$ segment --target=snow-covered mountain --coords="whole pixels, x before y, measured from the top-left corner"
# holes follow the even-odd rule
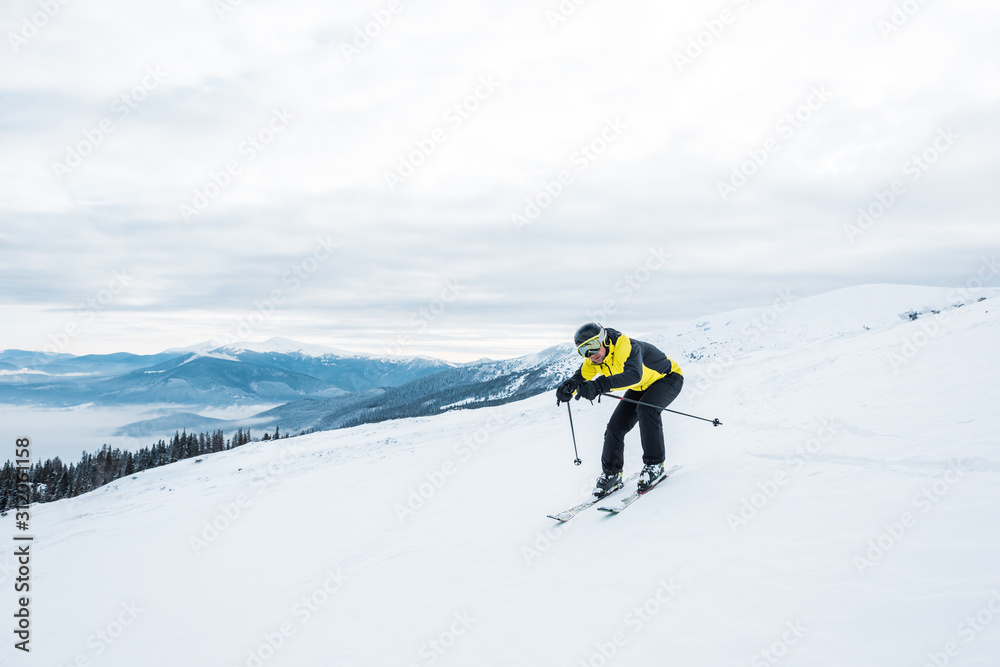
[[[668,462],[683,469],[618,517],[589,510],[563,526],[545,517],[585,498],[598,472],[601,435],[613,405],[574,402],[573,409],[583,466],[575,468],[566,412],[547,394],[500,406],[382,422],[244,447],[143,472],[74,499],[32,508],[32,659],[40,664],[266,666],[507,665],[715,665],[994,666],[1000,651],[1000,411],[999,307],[995,292],[978,291],[954,301],[954,292],[878,286],[706,318],[658,336],[665,350],[680,351],[687,384],[673,408],[723,420],[720,428],[675,414],[665,416]],[[16,572],[12,541],[0,542],[0,589],[11,591]],[[641,465],[637,432],[627,438],[627,470]],[[0,533],[15,535],[14,515],[0,518]],[[17,661],[10,640],[1,649],[4,664]]]
[[[932,316],[974,301],[973,295],[950,289],[891,285],[867,285],[802,299],[789,292],[779,292],[768,305],[723,313],[675,326],[662,332],[638,335],[655,343],[684,367],[692,362],[706,365],[715,373],[751,350],[773,349],[865,331],[877,330],[896,325],[922,314]],[[574,371],[580,360],[568,343],[510,360],[486,360],[459,365],[388,388],[325,398],[309,396],[267,410],[253,416],[214,424],[227,431],[248,427],[272,432],[277,426],[287,432],[322,430],[389,419],[431,415],[450,409],[499,405],[551,390]],[[126,424],[119,433],[162,437],[181,429],[199,429],[186,413],[170,418],[163,417]],[[231,349],[226,352],[255,363],[267,363],[248,351]],[[295,366],[285,361],[284,365],[321,378],[322,373],[312,368]],[[685,393],[689,401],[700,392],[704,378]]]
[[[397,386],[338,394],[330,397],[311,396],[297,399],[251,416],[224,422],[212,422],[214,428],[233,431],[239,428],[272,431],[277,427],[287,432],[326,430],[361,423],[369,423],[405,417],[432,415],[451,409],[498,405],[536,395],[552,389],[573,370],[574,354],[571,346],[565,345],[548,349],[542,353],[509,360],[495,361],[489,360],[459,365],[426,375]],[[119,429],[122,435],[161,437],[182,429],[191,430],[201,428],[188,412],[129,423]]]
[[[13,350],[0,351],[0,363],[11,364],[0,377],[0,404],[72,406],[72,405],[175,404],[192,408],[246,404],[272,404],[303,398],[325,398],[343,393],[395,386],[453,367],[454,363],[423,357],[378,357],[277,338],[262,343],[218,346],[211,341],[186,348],[175,348],[156,355],[134,355],[123,353],[107,355],[51,355]]]
[[[343,357],[382,358],[375,355],[353,352],[329,346],[304,343],[284,337],[274,337],[262,342],[241,342],[218,346],[219,350],[230,352],[236,355],[243,352],[249,352],[279,354],[297,354],[315,357]]]

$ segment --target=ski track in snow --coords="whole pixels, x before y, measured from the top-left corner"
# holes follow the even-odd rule
[[[582,501],[599,472],[600,440],[613,404],[572,403],[583,466],[575,467],[565,409],[548,394],[497,408],[462,410],[256,444],[143,472],[80,497],[32,508],[32,664],[115,666],[318,666],[697,665],[922,666],[943,655],[956,667],[996,667],[1000,649],[1000,497],[998,318],[993,299],[956,309],[910,361],[894,370],[887,356],[920,331],[920,321],[868,320],[831,297],[798,303],[777,326],[695,392],[712,361],[682,361],[687,386],[672,408],[723,421],[721,428],[675,415],[664,416],[669,464],[684,467],[622,516],[588,510],[561,526],[545,516]],[[0,599],[8,610],[13,602],[14,561],[9,537],[0,544]],[[627,437],[626,471],[641,466],[638,432]],[[669,355],[677,344],[694,344],[667,333],[658,342]],[[726,323],[703,317],[702,336],[716,333]],[[17,664],[10,635],[2,650],[4,664]],[[0,535],[14,535],[13,515],[0,519]],[[812,320],[811,334],[784,334]]]

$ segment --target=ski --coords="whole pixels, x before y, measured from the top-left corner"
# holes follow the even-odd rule
[[[616,514],[620,512],[636,501],[640,497],[648,493],[654,488],[664,481],[669,475],[677,471],[682,466],[673,466],[673,467],[666,471],[663,476],[659,479],[644,493],[640,494],[637,490],[628,496],[619,500],[616,502],[607,506],[598,507],[598,510]]]
[[[623,481],[622,487],[600,498],[592,497],[586,501],[576,506],[554,515],[547,515],[548,517],[560,522],[566,522],[582,511],[605,499],[614,493],[616,493],[627,484],[636,480],[640,473],[636,472]]]

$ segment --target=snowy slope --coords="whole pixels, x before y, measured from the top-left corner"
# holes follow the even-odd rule
[[[674,477],[619,517],[589,511],[560,527],[544,516],[583,499],[599,469],[599,441],[612,404],[572,404],[584,466],[574,467],[566,413],[548,394],[498,408],[459,411],[263,443],[142,473],[76,499],[36,507],[33,512],[33,664],[122,666],[591,665],[909,665],[996,666],[1000,650],[1000,453],[998,446],[1000,300],[993,298],[909,320],[894,311],[947,305],[947,294],[876,286],[868,312],[851,293],[797,302],[750,342],[740,332],[761,310],[711,319],[684,339],[662,332],[663,346],[703,357],[682,362],[689,385],[673,407],[724,421],[722,428],[671,414],[666,419],[668,462],[685,466]],[[0,599],[6,610],[12,606],[10,541],[0,542]],[[631,434],[626,468],[639,466],[638,434]],[[14,534],[13,516],[0,519],[0,534]],[[14,664],[10,640],[2,647],[3,664]]]

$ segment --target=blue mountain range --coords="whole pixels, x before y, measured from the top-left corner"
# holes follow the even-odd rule
[[[329,398],[340,394],[394,386],[456,366],[449,362],[421,357],[403,358],[383,358],[337,351],[316,353],[295,349],[294,341],[277,339],[281,344],[264,345],[265,351],[244,347],[226,346],[211,348],[205,345],[149,355],[123,353],[79,356],[12,350],[0,351],[0,403],[45,406],[164,404],[196,407],[279,403],[304,398]]]
[[[321,430],[399,417],[428,415],[455,408],[500,404],[551,389],[572,369],[564,367],[569,350],[559,346],[534,355],[505,361],[484,360],[462,364],[424,357],[380,357],[302,344],[285,339],[272,339],[259,344],[218,346],[207,343],[146,356],[126,353],[78,356],[14,350],[0,351],[0,403],[23,406],[61,407],[80,406],[148,406],[155,417],[121,426],[117,435],[156,438],[172,435],[174,431],[234,430],[239,427],[273,431],[277,427],[285,431]],[[244,419],[223,420],[200,414],[212,408],[260,405],[262,411]]]

